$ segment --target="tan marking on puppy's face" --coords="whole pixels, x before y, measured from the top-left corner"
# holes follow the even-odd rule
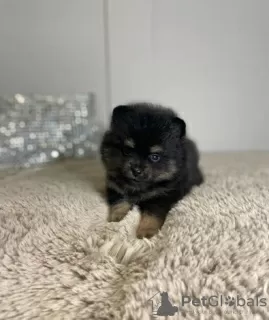
[[[150,149],[150,152],[153,153],[159,153],[163,151],[163,148],[161,146],[157,145],[154,146],[153,145]]]
[[[124,144],[124,145],[128,147],[133,148],[135,147],[135,143],[134,140],[129,138],[130,139],[125,139]]]
[[[150,238],[158,233],[158,232],[161,228],[164,222],[162,219],[157,216],[151,214],[146,212],[143,212],[141,218],[140,223],[136,232],[136,234],[139,239],[144,238]]]
[[[172,178],[178,170],[177,171],[176,162],[174,160],[170,160],[166,169],[158,172],[157,172],[156,176],[155,181],[159,181],[168,180]]]
[[[108,221],[111,222],[118,222],[122,220],[127,214],[131,207],[131,205],[127,202],[124,201],[111,206],[110,205],[109,212]]]

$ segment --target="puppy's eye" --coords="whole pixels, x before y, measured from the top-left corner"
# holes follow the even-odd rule
[[[160,161],[161,158],[160,155],[156,154],[151,154],[150,156],[149,154],[149,159],[150,161],[155,163]]]

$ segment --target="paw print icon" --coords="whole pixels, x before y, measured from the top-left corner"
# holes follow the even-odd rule
[[[230,296],[227,296],[225,299],[225,304],[229,306],[234,306],[235,304],[235,298]]]

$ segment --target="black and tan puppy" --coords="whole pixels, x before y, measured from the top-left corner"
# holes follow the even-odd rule
[[[141,220],[137,232],[137,238],[154,236],[162,226],[170,209],[181,199],[190,192],[193,186],[203,183],[203,176],[199,166],[199,155],[195,143],[186,137],[186,126],[184,121],[178,117],[171,109],[144,103],[118,106],[114,109],[109,130],[105,133],[101,146],[101,157],[106,170],[107,184],[107,200],[109,207],[109,221],[121,221],[132,207],[137,204],[141,212]]]

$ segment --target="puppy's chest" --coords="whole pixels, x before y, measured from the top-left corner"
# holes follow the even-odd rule
[[[138,203],[142,201],[151,199],[156,197],[159,196],[160,192],[157,188],[151,188],[153,189],[143,190],[131,190],[129,189],[125,190],[124,195],[126,199],[130,202],[134,204]]]
[[[116,192],[131,203],[136,204],[142,201],[148,200],[154,198],[167,194],[167,187],[161,186],[163,187],[152,185],[140,185],[142,186],[127,184],[129,183],[124,183],[121,181],[113,180],[109,179],[111,180],[108,180],[108,187]]]

